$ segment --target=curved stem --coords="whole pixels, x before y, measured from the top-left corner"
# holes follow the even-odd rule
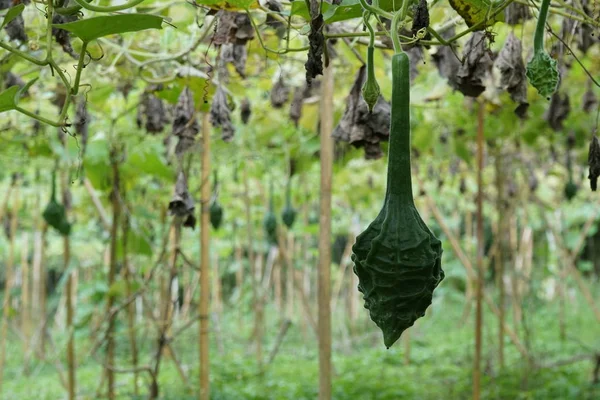
[[[369,5],[366,1],[367,0],[359,0],[361,5],[364,9],[369,11],[374,14],[382,16],[386,18],[391,19],[393,18],[393,14],[385,11],[382,9],[378,7],[373,5]]]
[[[399,22],[402,16],[402,12],[400,11],[393,15],[394,16],[392,20],[391,29],[391,40],[392,38],[395,53],[398,54],[403,52],[399,37],[398,30],[399,32]],[[405,0],[406,4],[407,0]]]
[[[549,8],[551,0],[542,0],[535,33],[534,40],[534,52],[537,53],[544,50],[544,40],[545,26],[547,18]]]
[[[125,10],[133,7],[141,3],[146,0],[131,0],[127,3],[115,6],[97,6],[90,4],[84,0],[74,0],[80,7],[89,10],[99,12],[112,12]]]
[[[363,13],[363,20],[364,24],[369,31],[370,40],[369,45],[370,48],[374,47],[375,35],[373,28],[370,23],[369,20],[371,13],[370,11],[365,10]]]

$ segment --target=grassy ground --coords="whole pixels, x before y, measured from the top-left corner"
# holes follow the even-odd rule
[[[365,319],[355,328],[352,340],[345,334],[340,315],[334,318],[334,364],[336,373],[333,385],[333,398],[339,400],[361,399],[398,400],[468,399],[471,395],[472,347],[472,317],[464,323],[459,320],[463,310],[463,302],[446,293],[442,301],[434,304],[432,311],[412,328],[410,336],[410,365],[404,365],[405,344],[401,342],[386,351],[375,325]],[[251,333],[251,312],[228,309],[220,325],[220,343],[213,338],[211,360],[211,398],[217,400],[317,399],[318,360],[314,335],[309,330],[306,337],[297,323],[293,324],[274,362],[260,376],[252,349],[247,340]],[[530,368],[506,337],[506,366],[501,370],[497,360],[497,324],[491,314],[486,314],[484,361],[483,399],[532,399],[591,400],[600,398],[600,386],[591,384],[593,363],[587,360],[549,369]],[[568,358],[577,354],[589,353],[600,348],[600,327],[582,300],[575,300],[569,307],[567,315],[567,340],[559,340],[557,304],[530,303],[525,305],[524,313],[528,317],[519,331],[520,336],[538,361],[551,362]],[[21,345],[16,336],[10,336],[3,400],[57,400],[66,397],[52,363],[31,362],[28,374],[24,373]],[[198,371],[196,325],[174,341],[176,350],[192,386],[187,390],[173,364],[168,358],[162,364],[160,378],[161,398],[172,400],[194,399]],[[77,373],[79,399],[95,399],[101,375],[99,364],[88,354],[90,342],[88,332],[79,332],[77,341],[79,362]],[[141,375],[139,397],[134,396],[131,375],[118,375],[118,399],[146,398],[148,377]],[[155,334],[151,327],[140,327],[141,365],[149,362]],[[277,335],[279,320],[275,311],[267,312],[265,350],[268,354]],[[127,367],[128,347],[125,326],[120,326],[118,344],[121,366]],[[64,348],[64,338],[55,333],[56,349]]]

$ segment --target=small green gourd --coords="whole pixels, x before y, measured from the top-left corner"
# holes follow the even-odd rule
[[[354,272],[359,278],[358,290],[362,293],[371,318],[383,332],[384,345],[388,348],[396,342],[404,330],[413,325],[416,320],[424,315],[427,307],[431,304],[433,291],[445,276],[441,266],[442,245],[421,218],[415,206],[412,193],[410,154],[410,65],[408,56],[403,52],[399,52],[392,57],[392,108],[389,153],[387,187],[383,208],[373,222],[357,238],[352,248],[352,259],[354,263]]]
[[[363,20],[370,33],[370,42],[367,51],[367,75],[366,80],[362,88],[362,95],[371,113],[380,96],[381,92],[377,81],[375,75],[374,52],[374,41],[375,35],[373,29],[368,20],[370,15],[369,11],[365,11],[363,15]]]
[[[71,226],[66,217],[65,207],[57,202],[56,197],[56,171],[53,171],[52,175],[51,198],[43,213],[43,217],[47,224],[57,230],[61,235],[66,236],[70,235]]]
[[[223,216],[223,209],[219,203],[217,198],[214,198],[209,209],[210,216],[210,220],[212,227],[216,230],[218,230],[221,224]]]
[[[559,72],[557,66],[557,61],[550,56],[544,49],[544,41],[545,25],[551,0],[542,0],[535,33],[534,38],[534,55],[527,65],[526,71],[526,75],[532,86],[538,90],[539,94],[545,97],[551,96],[556,90],[558,86],[560,78]]]
[[[270,190],[269,209],[264,219],[263,224],[266,235],[269,242],[273,243],[277,243],[277,219],[274,213],[273,198],[273,185],[271,181],[270,186]]]
[[[209,208],[209,212],[210,220],[212,227],[216,230],[218,230],[221,224],[223,217],[223,209],[218,201],[218,174],[216,169],[213,173],[214,178],[213,187],[213,196],[211,204]]]
[[[290,180],[288,180],[286,191],[286,203],[285,207],[282,212],[282,219],[287,228],[291,229],[296,219],[297,211],[292,207],[291,202],[291,189]]]

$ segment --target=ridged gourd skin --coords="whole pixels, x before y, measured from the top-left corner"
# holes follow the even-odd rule
[[[221,224],[223,216],[223,209],[220,205],[216,199],[214,199],[209,209],[210,219],[211,224],[215,230],[218,230]]]
[[[392,93],[392,108],[387,189],[383,207],[379,214],[363,233],[358,236],[352,248],[352,260],[354,264],[354,272],[359,278],[358,290],[362,293],[371,318],[383,332],[384,344],[388,349],[399,339],[403,331],[413,325],[416,320],[424,315],[427,308],[432,302],[433,291],[444,278],[444,273],[441,267],[442,244],[429,229],[421,218],[415,206],[412,194],[410,159],[410,108],[409,59],[405,53],[394,54],[392,61],[393,86]]]

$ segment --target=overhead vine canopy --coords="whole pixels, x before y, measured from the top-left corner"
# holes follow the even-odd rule
[[[564,194],[571,199],[577,193],[572,164],[589,167],[590,184],[595,190],[598,173],[597,139],[593,136],[598,127],[598,94],[600,70],[600,8],[590,0],[454,0],[446,1],[406,0],[259,1],[253,0],[174,2],[163,0],[132,0],[116,5],[109,1],[65,0],[34,2],[27,0],[0,0],[0,109],[3,131],[10,131],[29,156],[66,159],[49,126],[74,137],[83,173],[100,189],[108,188],[107,151],[101,145],[113,146],[120,136],[132,137],[140,150],[130,151],[129,163],[175,185],[169,211],[180,217],[190,217],[194,209],[193,193],[188,193],[186,157],[198,148],[201,126],[197,113],[210,113],[209,123],[220,133],[220,146],[238,146],[239,151],[283,148],[287,156],[296,160],[298,169],[308,169],[320,151],[314,135],[319,119],[320,76],[326,66],[334,66],[336,83],[336,158],[343,165],[356,154],[349,145],[360,149],[366,159],[381,159],[390,136],[391,50],[408,54],[410,82],[411,102],[409,122],[417,155],[428,151],[440,156],[439,146],[447,144],[451,130],[452,153],[469,164],[471,159],[466,132],[475,125],[467,110],[477,101],[485,104],[492,115],[503,116],[502,123],[495,122],[486,140],[508,137],[531,144],[542,141],[556,160],[555,143],[565,143],[568,132],[573,132],[574,140],[567,152],[569,183]],[[274,243],[277,229],[271,192],[269,210],[264,227]],[[285,225],[292,227],[295,216],[288,197]],[[218,227],[222,216],[215,198],[213,226]],[[428,266],[436,265],[440,252],[433,237],[434,256]],[[157,158],[159,167],[145,167],[146,158]],[[435,287],[441,278],[437,270],[428,286]],[[143,141],[146,135],[163,139]],[[194,227],[195,221],[188,219],[187,226]],[[425,312],[421,303],[418,316]]]

